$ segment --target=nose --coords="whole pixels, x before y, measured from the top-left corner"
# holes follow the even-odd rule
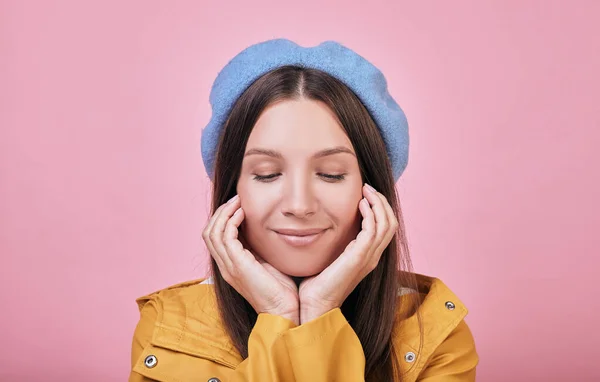
[[[294,179],[288,178],[289,182],[285,185],[281,205],[281,212],[286,216],[294,216],[298,218],[306,218],[316,213],[318,203],[316,196],[312,188],[311,182],[303,177],[298,176]]]

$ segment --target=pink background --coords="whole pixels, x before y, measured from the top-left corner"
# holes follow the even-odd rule
[[[595,277],[599,268],[600,111],[600,1],[490,1],[480,2],[370,1],[370,5],[313,1],[302,2],[260,1],[249,2],[137,1],[3,1],[0,6],[0,345],[0,381],[94,381],[127,380],[131,338],[139,316],[134,299],[148,292],[203,275],[208,260],[200,234],[208,214],[209,184],[200,157],[199,136],[209,117],[208,93],[217,71],[246,45],[274,37],[286,37],[308,46],[330,38],[340,41],[368,58],[385,72],[391,91],[408,115],[411,131],[411,149],[408,169],[399,183],[416,271],[439,277],[455,291],[471,311],[467,319],[474,333],[481,359],[478,374],[479,381],[600,381],[597,320],[599,291]]]

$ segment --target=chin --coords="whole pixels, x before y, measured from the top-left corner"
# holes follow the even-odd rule
[[[255,246],[252,239],[252,248],[268,263],[280,272],[291,277],[303,278],[313,276],[319,274],[331,264],[337,256],[332,256],[333,253],[337,253],[337,248],[329,243],[314,244],[301,248],[295,248],[281,243],[279,237],[272,241],[270,240],[257,241]],[[273,236],[277,233],[271,233]],[[328,238],[320,238],[323,240]]]
[[[278,269],[281,272],[286,274],[287,275],[292,277],[296,277],[305,278],[313,276],[321,272],[324,268],[323,269],[317,270],[317,271],[309,269]]]
[[[319,262],[314,263],[290,261],[276,261],[282,259],[274,259],[270,264],[279,271],[289,276],[294,277],[308,277],[313,276],[320,273],[326,268],[328,264],[324,264]]]

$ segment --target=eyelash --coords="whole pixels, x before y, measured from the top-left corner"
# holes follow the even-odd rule
[[[345,174],[336,175],[326,174],[319,173],[318,175],[320,175],[335,182],[338,181],[344,180],[345,176]],[[271,174],[266,176],[256,175],[253,179],[258,181],[265,182],[270,182],[271,178],[272,179],[281,174]]]

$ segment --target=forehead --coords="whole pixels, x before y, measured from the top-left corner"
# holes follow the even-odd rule
[[[247,150],[258,147],[280,151],[284,155],[288,153],[304,153],[311,154],[315,151],[333,146],[345,146],[352,149],[351,143],[331,108],[319,101],[302,99],[300,100],[285,100],[271,105],[265,109],[257,121],[250,135],[247,145]]]

